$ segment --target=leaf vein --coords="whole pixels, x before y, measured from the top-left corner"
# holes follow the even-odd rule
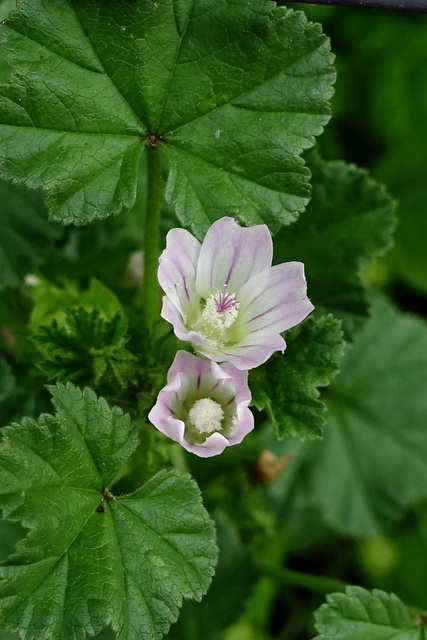
[[[191,125],[209,115],[213,114],[227,106],[236,106],[233,103],[242,98],[254,90],[263,86],[283,75],[285,76],[294,77],[291,73],[285,73],[294,65],[315,52],[325,44],[321,42],[321,45],[318,45],[296,61],[294,61],[282,69],[277,73],[243,91],[243,92],[227,101],[225,101],[218,105],[214,108],[209,110],[186,122],[182,123],[178,126],[166,132],[161,132],[162,136],[166,137],[172,133],[175,133],[186,126]],[[303,76],[308,79],[313,78],[319,78],[320,75],[331,75],[331,69],[328,67],[323,74],[317,73],[311,75]],[[329,115],[326,113],[324,114],[316,114],[319,115]]]
[[[114,88],[134,115],[138,122],[140,122],[143,128],[147,131],[147,126],[136,113],[116,84],[108,73],[106,72],[105,67],[89,36],[84,29],[82,24],[72,3],[70,1],[69,4],[82,31],[85,36],[90,44],[94,54],[103,70],[105,75],[108,79]]]
[[[182,36],[179,39],[178,44],[176,48],[175,56],[171,71],[169,77],[167,85],[165,88],[164,93],[162,105],[159,111],[159,115],[155,127],[155,131],[157,131],[161,121],[172,81],[183,42],[185,38],[190,20],[194,9],[195,1],[197,0],[192,0],[192,5],[190,10],[188,13],[187,20],[183,30]],[[179,34],[178,24],[176,11],[174,3],[173,8],[175,24],[177,29],[177,34]]]

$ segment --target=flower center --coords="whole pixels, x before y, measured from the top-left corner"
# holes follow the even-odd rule
[[[189,412],[189,419],[192,426],[200,433],[205,434],[209,434],[220,430],[222,425],[221,424],[224,414],[221,405],[210,398],[203,398],[196,401]]]
[[[209,296],[206,302],[202,315],[203,320],[214,329],[221,330],[227,329],[233,324],[236,319],[238,314],[239,304],[236,300],[236,294],[227,292],[224,285],[224,288]]]

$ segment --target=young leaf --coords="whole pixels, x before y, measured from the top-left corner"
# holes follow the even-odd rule
[[[35,305],[32,310],[30,323],[32,328],[36,329],[41,325],[48,325],[55,319],[59,324],[63,324],[66,316],[64,309],[68,307],[82,307],[91,311],[96,309],[105,320],[110,320],[118,313],[122,311],[121,303],[113,291],[95,278],[91,278],[87,289],[81,291],[76,282],[70,280],[63,282],[61,287],[42,279],[37,285],[29,288],[29,293]]]
[[[32,272],[34,268],[47,258],[52,248],[53,242],[60,234],[61,230],[56,224],[47,222],[47,213],[39,193],[29,193],[25,187],[15,185],[0,181],[0,199],[2,203],[2,230],[0,236],[0,288],[18,285],[23,279],[25,275]]]
[[[139,640],[144,637],[159,639],[177,617],[183,597],[200,599],[210,583],[216,555],[212,524],[201,504],[199,489],[189,476],[174,472],[161,471],[135,493],[117,498],[106,489],[137,446],[137,438],[127,419],[118,408],[111,409],[87,387],[83,392],[70,384],[51,388],[56,415],[42,415],[37,422],[29,419],[2,429],[0,490],[3,512],[8,519],[21,522],[29,531],[27,537],[19,543],[10,564],[0,568],[2,606],[0,624],[11,630],[20,630],[28,639],[63,640],[82,640],[109,625],[117,632],[117,640]]]
[[[334,593],[327,596],[327,604],[322,605],[316,612],[316,628],[320,634],[313,640],[424,640],[424,631],[410,613],[408,609],[396,595],[374,589],[372,593],[359,587],[349,586],[344,593]]]
[[[427,409],[427,326],[419,320],[399,313],[384,299],[378,298],[372,305],[373,315],[342,358],[340,374],[332,382],[325,425],[323,442],[306,442],[301,447],[290,441],[278,453],[294,450],[295,454],[274,487],[271,488],[271,496],[281,514],[287,513],[290,505],[315,505],[320,508],[326,523],[331,527],[346,534],[362,536],[381,534],[389,523],[399,517],[408,504],[427,495],[427,432],[424,425]]]
[[[297,223],[285,230],[275,238],[276,261],[299,260],[305,263],[310,298],[319,313],[331,312],[342,320],[345,333],[349,338],[362,326],[368,314],[368,305],[364,289],[360,281],[360,267],[387,250],[391,244],[391,237],[396,223],[395,212],[396,204],[387,193],[384,187],[371,179],[365,170],[340,162],[324,162],[317,155],[311,154],[309,163],[312,173],[312,198],[306,210]]]
[[[328,101],[334,76],[328,42],[318,25],[308,24],[303,14],[277,7],[271,2],[250,3],[231,0],[172,0],[120,2],[109,0],[23,0],[2,29],[15,74],[9,85],[3,86],[0,104],[2,175],[44,189],[53,219],[80,224],[130,208],[135,200],[138,158],[145,142],[148,147],[162,146],[171,168],[166,196],[175,206],[182,223],[191,225],[198,236],[216,219],[229,214],[248,224],[264,221],[274,227],[293,221],[307,202],[309,173],[299,155],[313,144],[329,118]]]
[[[276,354],[265,364],[251,372],[251,387],[253,394],[253,403],[259,409],[265,409],[271,420],[279,439],[287,435],[292,435],[300,438],[321,436],[325,420],[323,415],[327,407],[319,398],[319,387],[327,386],[339,370],[338,362],[343,352],[343,342],[340,322],[329,315],[316,319],[310,317],[303,323],[286,333],[287,348],[285,354]]]
[[[124,387],[134,378],[136,357],[129,352],[125,346],[129,338],[127,334],[127,323],[119,311],[109,322],[102,318],[98,309],[89,311],[81,306],[76,309],[66,309],[66,318],[63,324],[59,324],[55,318],[50,325],[41,325],[34,337],[34,339],[44,357],[40,365],[50,378],[62,382],[71,381],[81,384],[92,384],[98,387],[106,385],[115,389]]]

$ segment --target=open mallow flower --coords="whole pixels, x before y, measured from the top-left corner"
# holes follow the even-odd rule
[[[210,226],[202,244],[186,230],[178,228],[170,230],[167,236],[167,245],[160,258],[158,274],[159,283],[166,294],[163,298],[162,317],[173,325],[176,336],[181,340],[191,342],[199,354],[217,362],[231,362],[240,370],[250,369],[263,363],[276,351],[282,351],[287,347],[281,333],[301,322],[314,308],[308,298],[303,264],[299,262],[289,262],[271,266],[273,251],[271,235],[266,225],[258,225],[246,228],[239,226],[232,218],[224,217]]]
[[[173,440],[179,443],[187,450],[201,457],[210,457],[222,453],[226,447],[240,443],[243,439],[254,427],[254,417],[248,406],[252,396],[247,383],[248,372],[236,369],[231,363],[221,364],[195,356],[185,351],[178,351],[167,376],[167,384],[160,392],[155,405],[150,412],[148,418],[157,429]]]

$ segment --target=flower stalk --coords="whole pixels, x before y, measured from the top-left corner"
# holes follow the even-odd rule
[[[147,147],[147,175],[148,179],[147,194],[147,201],[144,238],[144,285],[143,289],[144,301],[144,317],[146,326],[150,331],[159,316],[160,304],[160,291],[157,278],[161,209],[163,190],[162,168],[160,150],[159,146]]]

